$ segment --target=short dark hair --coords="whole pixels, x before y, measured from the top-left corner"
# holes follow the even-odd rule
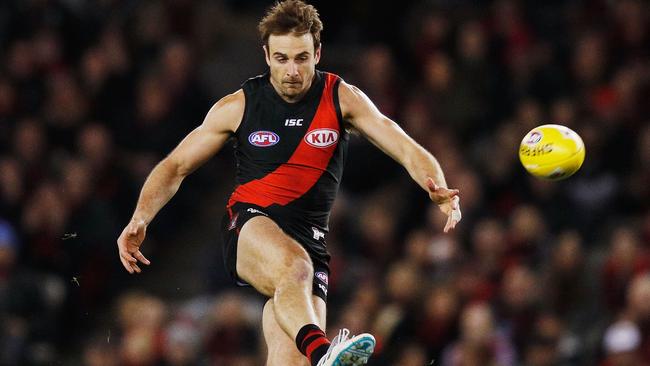
[[[292,33],[298,35],[302,35],[307,33],[311,33],[313,37],[315,51],[320,47],[320,32],[324,29],[318,13],[315,7],[300,0],[286,0],[277,2],[268,11],[259,23],[258,27],[263,44],[268,46],[268,40],[271,35],[283,35]]]

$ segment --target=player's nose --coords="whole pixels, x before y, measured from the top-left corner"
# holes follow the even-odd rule
[[[298,75],[298,69],[297,65],[293,62],[290,61],[288,64],[287,71],[287,76],[294,77]]]

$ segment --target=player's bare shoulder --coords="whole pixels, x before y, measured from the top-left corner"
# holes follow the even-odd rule
[[[232,133],[236,131],[240,124],[244,115],[245,107],[245,96],[243,90],[240,89],[223,97],[214,104],[207,114],[203,124],[206,128],[224,132],[226,131]]]
[[[363,123],[368,120],[381,117],[382,115],[373,103],[363,91],[354,85],[341,81],[338,90],[340,107],[344,120],[350,123],[353,128],[358,130],[362,129],[358,124]]]
[[[338,88],[339,102],[343,116],[345,120],[350,120],[354,118],[356,108],[359,107],[358,103],[363,103],[365,95],[363,93],[359,88],[342,80],[341,81]]]

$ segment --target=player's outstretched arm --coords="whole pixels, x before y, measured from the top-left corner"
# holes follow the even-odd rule
[[[402,165],[422,188],[428,192],[430,197],[448,217],[444,230],[446,232],[454,228],[461,218],[458,190],[448,188],[441,168],[435,157],[411,138],[393,121],[382,114],[372,102],[359,88],[341,81],[339,89],[339,99],[344,119],[350,122],[354,128],[359,131],[375,145]]]
[[[231,135],[237,128],[243,116],[245,103],[243,91],[240,90],[219,100],[208,112],[202,124],[186,136],[174,150],[153,169],[147,178],[143,186],[132,218],[117,240],[120,259],[128,273],[142,272],[137,263],[150,264],[140,251],[140,247],[145,237],[147,225],[151,222],[160,209],[172,198],[179,188],[184,178],[204,163],[221,149]]]

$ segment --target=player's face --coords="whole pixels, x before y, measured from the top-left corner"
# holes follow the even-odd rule
[[[300,99],[310,87],[315,71],[315,66],[318,62],[320,58],[320,48],[314,50],[313,36],[309,33],[301,35],[295,35],[291,34],[283,35],[270,35],[268,42],[268,46],[264,46],[266,61],[270,68],[271,82],[275,88],[285,100],[292,102]]]

